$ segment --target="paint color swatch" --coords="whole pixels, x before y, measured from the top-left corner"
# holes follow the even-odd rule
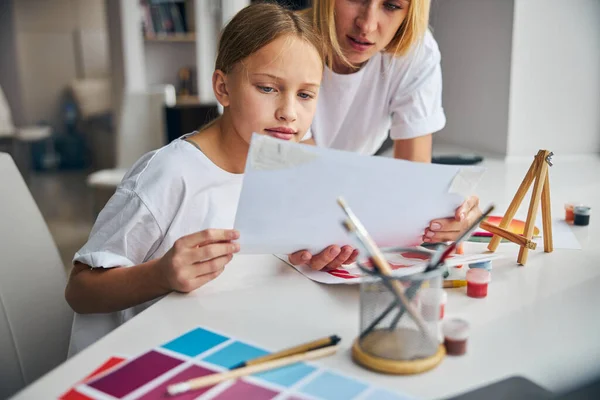
[[[98,368],[95,370],[84,379],[84,381],[88,381],[97,376],[123,363],[126,359],[122,357],[111,357],[103,364]]]
[[[490,243],[492,238],[491,236],[471,236],[468,240],[469,242],[482,243]],[[509,242],[509,241],[505,239],[501,239],[501,243],[504,243]]]
[[[88,381],[83,381],[74,389],[66,393],[65,400],[88,400],[105,399],[106,395],[119,399],[125,397],[132,400],[164,400],[169,385],[224,371],[240,363],[269,353],[261,348],[203,328],[196,328],[159,347],[120,364],[113,361],[110,365],[105,364],[95,372],[100,374]],[[178,395],[176,400],[206,399],[227,400],[239,399],[252,400],[264,400],[278,398],[292,400],[331,400],[360,398],[370,400],[405,400],[407,397],[377,388],[351,377],[306,363],[299,363],[232,381],[227,381],[208,387]]]
[[[173,368],[183,363],[183,361],[168,356],[162,353],[152,350],[118,368],[114,371],[87,384],[89,386],[95,389],[117,398],[121,398],[163,374]]]
[[[62,400],[95,400],[91,397],[89,397],[81,393],[74,388],[71,388],[70,390],[63,394],[60,398]]]
[[[126,359],[122,357],[110,357],[110,358],[83,379],[82,382],[90,381],[93,378],[109,370],[110,370],[123,363]],[[79,392],[75,388],[71,388],[71,389],[59,397],[62,400],[93,400],[93,399]]]
[[[354,379],[330,372],[324,372],[311,381],[301,389],[302,392],[315,397],[326,400],[341,400],[352,399],[367,389],[367,385]]]
[[[269,400],[278,395],[280,393],[270,389],[249,383],[242,380],[238,380],[231,386],[213,398],[216,400],[238,400],[242,399],[247,400]]]
[[[280,385],[286,387],[290,387],[314,372],[317,368],[311,365],[303,363],[300,363],[265,372],[256,376],[268,382]]]
[[[226,337],[204,329],[199,328],[191,331],[163,345],[162,347],[169,350],[192,357],[194,357],[228,340]]]
[[[204,361],[229,369],[247,360],[263,356],[269,353],[268,351],[236,341],[205,358]]]
[[[164,396],[167,391],[167,386],[180,382],[215,373],[215,371],[200,366],[192,365],[182,371],[158,386],[138,399],[143,400],[149,400],[153,399],[164,398]],[[176,400],[191,400],[196,398],[213,387],[209,386],[210,387],[203,388],[176,396]]]

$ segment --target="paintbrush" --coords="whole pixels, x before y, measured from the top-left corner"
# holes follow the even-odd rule
[[[300,362],[312,360],[332,355],[339,349],[339,345],[331,345],[302,353],[298,353],[252,365],[218,373],[203,376],[189,380],[169,385],[167,388],[167,395],[174,396],[194,390],[218,384],[227,380],[233,379],[279,368]]]
[[[344,225],[348,231],[354,234],[365,249],[371,259],[374,266],[380,274],[388,278],[392,277],[393,270],[378,247],[372,239],[356,215],[352,211],[342,197],[339,197],[337,201],[348,217],[349,219],[344,221]],[[390,284],[392,291],[426,337],[432,339],[430,333],[421,317],[415,310],[410,302],[406,297],[402,285],[396,279],[389,279]]]

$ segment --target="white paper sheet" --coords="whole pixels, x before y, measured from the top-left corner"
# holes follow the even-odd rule
[[[578,250],[582,249],[581,245],[577,239],[570,225],[566,221],[558,218],[552,220],[552,233],[553,245],[554,249],[573,249]],[[543,231],[542,233],[542,237],[534,240],[538,243],[538,249],[543,249]]]
[[[308,278],[319,283],[330,284],[358,284],[371,277],[360,269],[356,263],[345,265],[337,269],[328,271],[316,271],[305,265],[293,265],[289,263],[287,255],[280,254],[275,256],[287,263]],[[392,267],[395,275],[407,275],[415,273],[422,272],[426,266],[426,262],[417,258],[411,258],[409,254],[405,257],[397,255],[393,257],[388,257],[388,261],[392,263]],[[485,252],[483,253],[478,253],[458,255],[454,255],[449,258],[446,263],[450,271],[456,270],[455,266],[466,266],[461,270],[468,271],[467,265],[475,263],[503,258],[503,254]],[[464,279],[464,273],[462,279]]]
[[[342,226],[345,216],[335,200],[342,195],[379,246],[413,246],[421,243],[421,235],[432,219],[451,216],[464,199],[464,194],[456,193],[455,178],[460,179],[460,187],[474,187],[485,169],[477,167],[464,167],[415,163],[387,158],[365,156],[354,153],[321,148],[282,141],[267,136],[254,134],[251,144],[235,224],[241,235],[239,241],[242,253],[263,253],[286,254],[305,249],[315,253],[330,245],[356,244]],[[467,169],[470,173],[458,173]]]

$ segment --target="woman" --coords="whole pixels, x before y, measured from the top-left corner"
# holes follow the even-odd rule
[[[314,0],[312,9],[306,11],[312,18],[314,26],[324,38],[327,49],[327,67],[324,73],[316,115],[311,128],[312,138],[306,142],[321,146],[373,155],[389,135],[394,141],[394,157],[412,161],[431,162],[432,133],[444,128],[445,117],[441,103],[442,83],[439,48],[427,28],[430,0]],[[454,218],[443,218],[432,221],[422,237],[424,242],[439,242],[453,240],[481,214],[478,197],[471,196],[456,211]],[[290,255],[290,262],[297,264],[308,263],[313,269],[336,268],[343,264],[353,262],[358,253],[349,246],[330,246],[315,256],[304,250]]]

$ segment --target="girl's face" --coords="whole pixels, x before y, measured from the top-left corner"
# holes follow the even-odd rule
[[[337,37],[344,54],[351,63],[357,66],[365,62],[376,53],[386,48],[397,32],[407,15],[410,0],[335,0],[335,23]]]
[[[217,87],[215,91],[219,100],[229,114],[231,123],[235,131],[245,141],[249,143],[253,132],[269,135],[275,138],[299,142],[310,127],[316,109],[317,97],[323,71],[322,61],[316,49],[310,44],[299,38],[287,35],[278,38],[240,62],[226,76],[220,71],[215,72]],[[220,96],[217,74],[221,74],[226,90],[226,96]]]

